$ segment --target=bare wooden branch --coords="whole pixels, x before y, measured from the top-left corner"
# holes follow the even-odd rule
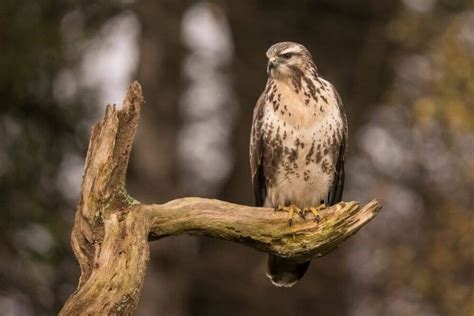
[[[271,209],[245,206],[216,200],[197,198],[182,198],[163,204],[144,205],[133,199],[125,192],[125,178],[130,152],[138,122],[143,99],[140,85],[135,81],[130,87],[121,110],[116,110],[114,106],[108,106],[104,119],[93,127],[85,165],[81,196],[76,212],[71,239],[72,247],[80,265],[81,275],[78,287],[65,304],[60,315],[131,315],[137,305],[149,256],[148,241],[181,234],[205,235],[241,243],[259,250],[301,260],[322,256],[334,249],[374,217],[381,207],[377,201],[373,200],[361,208],[357,202],[342,202],[321,212],[321,221],[317,222],[310,218],[297,220],[290,228],[285,212],[275,212]]]
[[[288,213],[282,212],[276,212],[272,209],[244,206],[216,200],[197,198],[185,198],[172,201],[162,205],[145,205],[140,208],[150,213],[151,223],[150,233],[152,238],[157,239],[171,235],[188,234],[209,236],[241,243],[261,251],[275,253],[281,256],[297,258],[303,260],[321,256],[336,248],[340,243],[352,235],[362,226],[375,216],[380,209],[378,202],[374,200],[361,208],[357,202],[342,202],[334,206],[321,211],[321,221],[315,221],[312,215],[308,215],[306,221],[298,217],[292,226],[288,226]]]

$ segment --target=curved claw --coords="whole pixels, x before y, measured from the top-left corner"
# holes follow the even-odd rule
[[[289,226],[291,227],[293,222],[293,217],[295,213],[297,214],[304,219],[305,219],[305,217],[302,210],[295,205],[292,204],[287,206],[279,205],[273,210],[278,211],[285,211],[289,213],[288,218],[289,218],[288,221]]]
[[[322,204],[316,207],[307,207],[303,209],[303,211],[305,214],[309,212],[313,214],[314,220],[315,221],[319,223],[321,219],[321,218],[319,214],[319,210],[320,211],[326,208],[326,205],[324,204]]]

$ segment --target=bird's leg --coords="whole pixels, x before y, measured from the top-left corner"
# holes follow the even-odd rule
[[[295,213],[296,213],[302,217],[303,219],[304,217],[304,215],[302,210],[295,205],[293,204],[289,204],[289,203],[285,205],[277,205],[279,206],[275,207],[275,211],[284,211],[289,213],[288,217],[290,218],[288,220],[289,226],[292,226],[293,221],[293,217]]]
[[[326,208],[326,206],[324,203],[316,207],[307,207],[303,209],[303,213],[304,215],[309,212],[313,214],[314,220],[318,222],[320,221],[320,217],[319,212],[320,211]]]

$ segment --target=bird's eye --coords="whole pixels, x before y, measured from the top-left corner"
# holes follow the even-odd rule
[[[284,59],[290,59],[292,56],[292,54],[290,53],[285,53],[281,55]]]

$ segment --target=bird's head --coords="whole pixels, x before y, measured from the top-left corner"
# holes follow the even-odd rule
[[[316,70],[316,66],[315,66],[310,53],[303,45],[292,42],[281,42],[273,45],[269,48],[266,54],[268,59],[267,72],[268,76],[277,79],[283,79],[287,77],[291,78],[303,73],[307,73],[307,70],[313,69]]]

